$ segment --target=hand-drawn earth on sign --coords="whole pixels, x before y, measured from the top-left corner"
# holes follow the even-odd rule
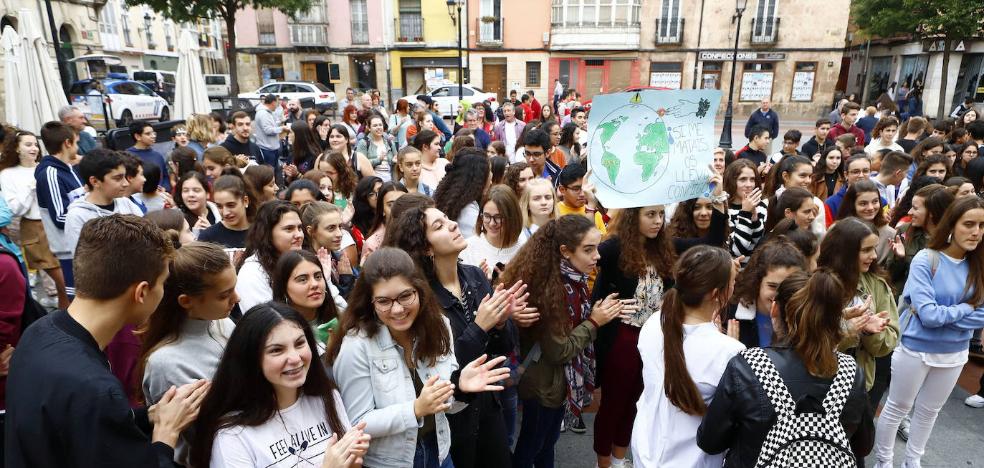
[[[664,192],[669,185],[685,184],[696,175],[691,169],[699,166],[695,164],[694,156],[710,158],[714,114],[717,106],[712,96],[688,91],[648,91],[641,93],[620,93],[600,96],[596,101],[599,105],[592,109],[601,113],[591,116],[596,125],[590,125],[589,158],[595,172],[592,179],[623,197],[644,192],[655,187],[660,188],[661,195],[651,194],[659,198],[670,196]],[[616,204],[624,205],[624,201]]]

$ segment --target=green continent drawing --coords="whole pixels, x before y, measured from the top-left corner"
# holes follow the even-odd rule
[[[602,148],[604,153],[601,159],[602,166],[606,168],[607,173],[612,184],[614,184],[619,173],[620,161],[617,156],[608,150],[608,144],[619,128],[621,124],[628,120],[628,116],[621,116],[601,124],[598,127],[601,132],[600,139]]]
[[[669,151],[668,135],[665,124],[661,121],[656,121],[645,126],[643,133],[638,139],[633,160],[638,165],[642,167],[642,172],[640,177],[643,182],[648,181],[663,158]]]

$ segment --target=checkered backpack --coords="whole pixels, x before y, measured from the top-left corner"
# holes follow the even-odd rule
[[[824,414],[814,413],[796,413],[796,404],[769,356],[760,348],[750,348],[741,352],[764,388],[777,414],[777,421],[767,434],[756,464],[756,468],[812,468],[827,467],[856,468],[856,460],[850,448],[846,434],[840,421],[841,414],[853,385],[857,365],[852,357],[838,352],[838,371],[823,401]]]

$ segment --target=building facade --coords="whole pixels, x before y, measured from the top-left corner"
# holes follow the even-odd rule
[[[548,75],[550,61],[549,44],[550,35],[549,28],[550,5],[546,2],[509,2],[501,0],[468,0],[468,38],[470,73],[470,82],[484,91],[497,94],[498,101],[502,103],[512,89],[520,92],[533,91],[540,102],[548,102],[552,90]]]
[[[841,80],[847,93],[854,93],[865,103],[873,103],[884,91],[894,95],[902,88],[909,89],[917,85],[923,85],[922,110],[926,115],[940,118],[937,114],[943,67],[942,41],[917,41],[905,38],[867,40],[852,34],[851,45],[844,53],[843,59],[845,67]],[[946,92],[943,97],[947,115],[968,96],[978,103],[984,103],[984,38],[971,38],[955,42],[950,56]]]
[[[747,115],[757,107],[762,98],[770,98],[777,112],[787,117],[811,119],[828,113],[833,100],[846,39],[850,0],[832,0],[825,2],[795,2],[779,0],[749,0],[742,16],[734,84],[735,115]],[[722,89],[722,104],[726,103],[732,70],[731,64],[736,32],[735,4],[726,2],[673,0],[646,0],[643,5],[640,44],[642,80],[644,85],[674,89]]]

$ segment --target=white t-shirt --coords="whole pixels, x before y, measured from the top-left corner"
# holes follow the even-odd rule
[[[500,249],[491,245],[488,241],[485,235],[473,236],[467,239],[468,246],[460,253],[459,257],[462,262],[469,265],[479,266],[484,259],[489,268],[494,268],[497,263],[508,264],[528,239],[525,232],[520,234],[516,243],[512,246]]]
[[[236,468],[273,467],[320,467],[332,433],[325,415],[325,409],[321,398],[303,395],[292,406],[280,411],[269,420],[258,426],[235,426],[218,431],[213,444],[210,465],[214,467]],[[333,394],[336,410],[343,427],[347,430],[351,425],[345,411],[340,395],[336,390]],[[345,434],[337,434],[340,439]]]
[[[517,136],[515,128],[518,123],[518,120],[513,120],[513,122],[504,121],[503,124],[504,144],[506,148],[506,154],[510,159],[511,162],[516,162],[514,159]]]

